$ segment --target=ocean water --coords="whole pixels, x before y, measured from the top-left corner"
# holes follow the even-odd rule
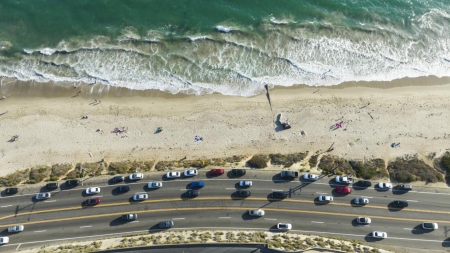
[[[249,96],[262,92],[264,86],[304,84],[314,86],[327,86],[349,81],[388,81],[400,78],[434,75],[439,77],[450,76],[450,0],[227,0],[75,0],[0,0],[0,76],[16,78],[23,81],[54,82],[99,83],[136,89],[157,89],[173,93],[202,94],[216,92],[228,95]]]

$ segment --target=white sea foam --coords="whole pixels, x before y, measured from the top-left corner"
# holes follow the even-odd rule
[[[219,32],[228,33],[232,31],[232,28],[221,26],[220,25],[215,27]]]
[[[188,36],[189,41],[193,42],[199,40],[203,40],[208,39],[208,36],[197,36],[199,37]]]

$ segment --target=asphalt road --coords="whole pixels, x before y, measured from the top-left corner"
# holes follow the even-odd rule
[[[226,175],[212,178],[201,171],[198,177],[167,180],[159,173],[147,175],[146,179],[134,183],[126,182],[132,189],[126,194],[117,194],[114,190],[117,185],[109,185],[104,178],[94,178],[84,181],[82,186],[68,190],[57,190],[52,192],[52,198],[46,201],[36,201],[33,196],[44,189],[28,187],[15,196],[3,196],[0,200],[0,229],[2,236],[9,234],[4,230],[11,224],[25,224],[25,231],[17,234],[10,235],[10,244],[3,248],[13,250],[20,245],[21,248],[47,244],[56,240],[66,241],[72,238],[102,236],[140,231],[158,230],[154,225],[163,220],[175,220],[175,229],[212,228],[219,229],[223,228],[251,230],[273,230],[278,221],[292,223],[294,231],[355,239],[368,243],[392,245],[423,249],[444,249],[450,246],[447,233],[450,227],[449,208],[450,193],[447,189],[425,188],[418,188],[411,192],[381,191],[372,188],[364,189],[354,186],[351,195],[335,194],[333,178],[324,177],[320,181],[311,183],[296,179],[291,181],[283,180],[269,172],[249,171],[243,178],[230,178]],[[94,207],[86,207],[81,203],[88,197],[83,193],[85,188],[90,186],[101,186],[101,193],[93,196],[101,198],[101,203]],[[188,183],[195,180],[205,180],[206,186],[200,190],[200,196],[194,199],[183,198],[183,193],[189,188]],[[249,188],[252,195],[245,199],[233,197],[233,193],[240,188],[237,183],[242,179],[253,180],[253,186]],[[433,221],[439,224],[439,230],[429,232],[422,229],[419,224],[424,221]],[[138,213],[138,222],[123,223],[118,218],[125,213]],[[262,208],[267,212],[264,217],[254,219],[246,214],[247,210]],[[289,197],[283,200],[274,200],[268,195],[273,191],[290,191]],[[370,204],[363,206],[351,205],[351,199],[362,196],[369,198]],[[149,195],[149,200],[137,202],[131,200],[132,194],[146,191]],[[390,238],[382,240],[374,240],[369,234],[373,231],[386,231]],[[410,206],[402,210],[388,205],[394,200],[407,200]],[[372,224],[364,226],[356,224],[354,219],[359,216],[372,217]],[[314,199],[320,195],[333,195],[335,202],[323,204]],[[163,181],[163,188],[154,190],[147,189],[146,184],[150,181]]]

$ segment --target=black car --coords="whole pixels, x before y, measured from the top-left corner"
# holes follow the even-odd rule
[[[369,187],[373,184],[369,181],[363,180],[361,180],[357,182],[357,186],[364,187]]]
[[[69,187],[73,187],[78,186],[81,182],[80,180],[76,179],[70,179],[72,180],[67,180],[66,182],[66,186]]]
[[[199,196],[199,191],[197,190],[188,190],[187,192],[186,190],[185,196],[188,197],[195,197]]]
[[[246,170],[244,169],[232,169],[231,172],[234,176],[244,176],[246,174]]]
[[[124,193],[129,191],[130,190],[130,186],[126,185],[122,186],[120,186],[115,189],[116,191],[116,192],[120,193]]]
[[[240,191],[236,191],[235,194],[234,192],[235,196],[242,197],[249,197],[251,194],[251,192],[247,190],[238,190]]]
[[[124,180],[124,176],[116,176],[114,177],[113,177],[111,181],[113,182],[111,183],[116,183],[123,182]]]
[[[408,202],[404,201],[401,201],[397,200],[392,202],[392,206],[401,208],[408,207]]]
[[[59,183],[55,182],[50,182],[52,183],[47,183],[46,188],[49,190],[54,190],[58,188],[59,187]]]
[[[272,198],[277,198],[282,199],[287,197],[287,193],[285,192],[272,192],[271,195]]]
[[[8,195],[17,194],[18,192],[18,188],[6,188],[4,192],[6,192],[4,193]]]
[[[163,221],[165,222],[161,222],[158,224],[159,228],[170,228],[174,226],[174,222],[172,221]]]

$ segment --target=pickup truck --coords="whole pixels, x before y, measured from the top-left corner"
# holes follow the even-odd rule
[[[297,178],[299,174],[298,172],[290,171],[281,171],[280,173],[280,177],[283,178]]]
[[[341,183],[350,184],[354,182],[353,178],[348,176],[336,176],[335,180],[337,183]]]

